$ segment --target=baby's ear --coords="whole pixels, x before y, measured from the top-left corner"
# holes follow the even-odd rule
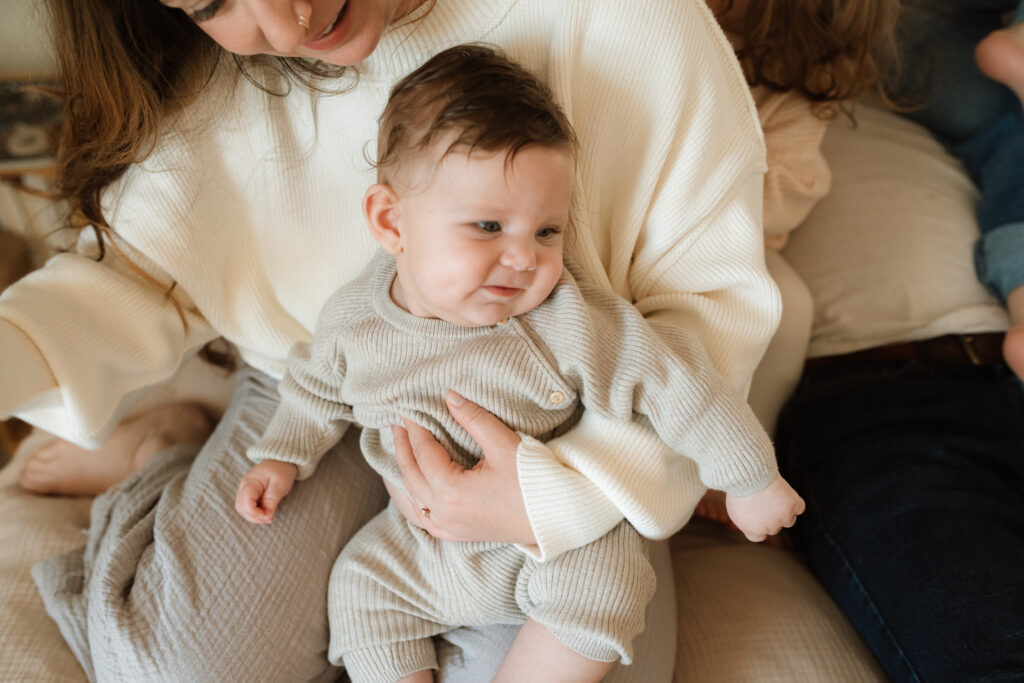
[[[392,187],[386,184],[378,183],[369,187],[363,198],[363,210],[370,230],[375,238],[389,254],[396,255],[402,252],[402,243],[399,225],[399,199]]]

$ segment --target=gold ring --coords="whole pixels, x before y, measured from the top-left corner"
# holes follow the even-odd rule
[[[430,508],[426,507],[421,507],[419,511],[421,515],[422,516],[426,518],[430,517],[431,512]]]
[[[309,18],[302,15],[298,15],[297,20],[298,23],[307,33],[310,27],[310,23]]]

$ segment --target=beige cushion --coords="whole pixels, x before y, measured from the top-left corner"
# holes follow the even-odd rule
[[[26,455],[48,437],[33,434],[20,447],[11,463],[0,471],[0,680],[5,683],[76,682],[86,681],[85,674],[64,642],[57,627],[47,614],[30,575],[31,567],[41,559],[79,547],[86,541],[83,530],[88,524],[91,499],[43,497],[23,493],[16,486],[17,474]]]
[[[855,631],[793,551],[748,542],[738,533],[708,522],[694,521],[670,542],[676,578],[679,631],[675,683],[693,682],[736,683],[881,683],[889,680]]]
[[[679,612],[679,642],[675,679],[678,683],[695,681],[788,683],[828,681],[837,682],[879,682],[887,680],[853,630],[817,583],[791,551],[751,544],[711,523],[695,522],[671,541]],[[0,679],[6,683],[85,681],[85,676],[45,611],[29,573],[32,565],[40,559],[82,545],[90,500],[31,496],[20,492],[13,483],[24,456],[47,437],[35,435],[21,448],[10,466],[0,471],[0,572]]]
[[[811,357],[844,353],[899,341],[930,338],[944,334],[1006,330],[1007,314],[977,281],[971,249],[980,232],[974,213],[978,193],[960,163],[948,154],[926,129],[891,112],[863,106],[856,110],[856,128],[842,115],[833,121],[823,142],[823,152],[834,168],[832,191],[818,203],[803,224],[795,230],[783,254],[814,294],[814,321],[809,353]]]

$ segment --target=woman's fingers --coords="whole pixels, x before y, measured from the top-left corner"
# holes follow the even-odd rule
[[[389,481],[385,480],[384,484],[387,491],[393,502],[405,519],[414,525],[425,530],[432,535],[437,536],[436,532],[436,526],[431,521],[429,516],[423,515],[421,511],[423,506],[413,499],[410,495],[398,488],[392,485]]]
[[[402,422],[408,426],[391,425],[391,434],[394,438],[394,454],[402,480],[411,496],[419,502],[430,497],[430,485],[424,476],[416,457],[408,425],[417,425],[412,421],[402,417]]]
[[[407,418],[403,418],[404,427],[392,426],[397,462],[411,502],[391,494],[400,511],[410,522],[442,540],[513,542],[529,545],[535,542],[520,490],[516,468],[516,455],[520,442],[520,436],[482,408],[450,391],[447,397],[450,412],[479,444],[484,456],[476,467],[467,470],[452,460],[449,454],[427,429]]]
[[[490,413],[475,403],[465,398],[450,389],[445,396],[449,412],[458,423],[465,429],[481,448],[486,457],[491,458],[490,466],[499,466],[493,458],[496,456],[503,457],[511,455],[513,459],[520,442],[520,436]]]

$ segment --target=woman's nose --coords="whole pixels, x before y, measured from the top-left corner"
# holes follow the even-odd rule
[[[286,56],[296,54],[300,46],[309,38],[308,34],[312,18],[312,6],[308,0],[288,0],[284,2],[277,0],[254,0],[251,4],[253,15],[266,42],[274,53]]]

